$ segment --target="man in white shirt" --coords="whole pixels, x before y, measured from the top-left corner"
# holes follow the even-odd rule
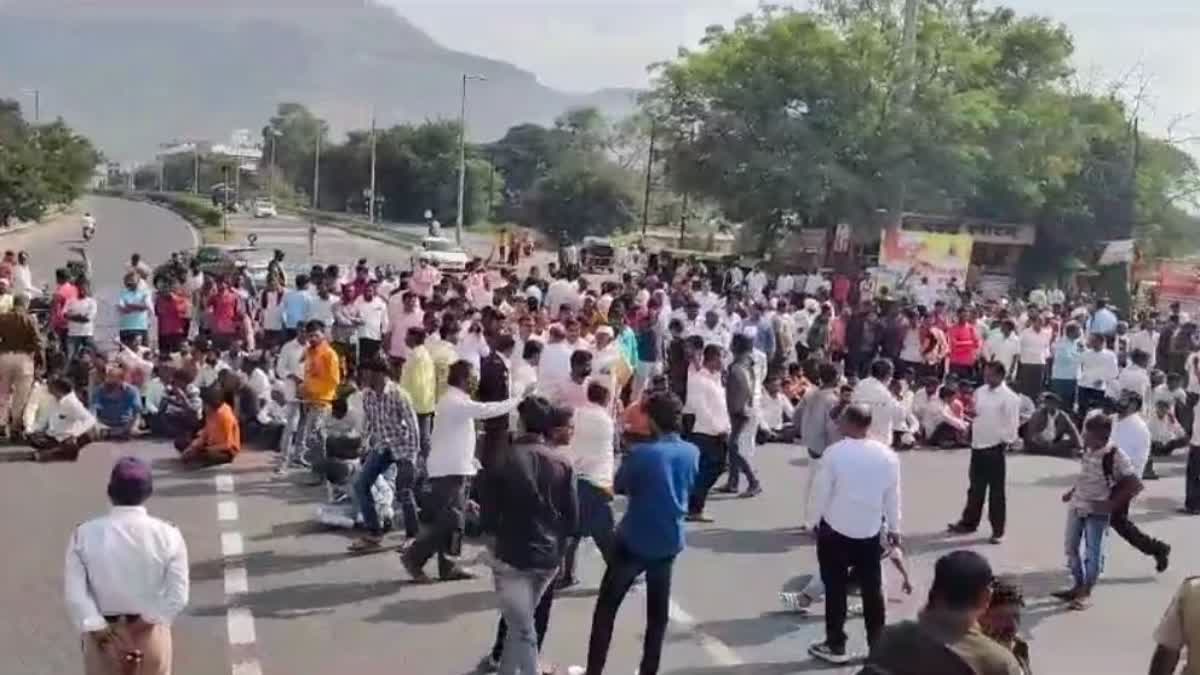
[[[32,276],[31,269],[28,263],[28,254],[24,251],[20,251],[17,255],[17,263],[13,268],[12,290],[14,295],[18,296],[23,295],[30,299],[36,298],[41,296],[41,291],[35,287],[32,281]]]
[[[458,566],[451,557],[460,554],[465,512],[468,482],[477,472],[475,420],[493,418],[508,414],[516,408],[525,394],[497,402],[480,402],[472,400],[469,393],[473,370],[467,361],[458,361],[451,365],[447,377],[448,389],[436,406],[426,469],[431,488],[429,509],[434,514],[432,526],[424,528],[402,555],[402,564],[415,582],[423,583],[429,580],[422,568],[433,555],[437,554],[440,579],[444,581],[469,579],[475,576]]]
[[[849,659],[846,650],[847,583],[852,575],[861,590],[868,646],[875,643],[886,621],[881,564],[883,554],[881,534],[896,548],[900,545],[901,515],[901,487],[899,458],[889,446],[869,438],[873,412],[866,406],[855,403],[847,407],[841,415],[840,424],[844,439],[830,446],[823,454],[813,486],[812,503],[819,518],[817,533],[817,554],[825,589],[825,641],[809,647],[809,654],[833,664],[845,664]]]
[[[75,628],[83,637],[84,672],[88,675],[135,672],[141,675],[169,675],[172,669],[171,624],[189,601],[189,571],[186,544],[177,527],[149,515],[143,505],[152,493],[151,468],[140,459],[129,457],[118,460],[112,469],[107,492],[113,506],[109,513],[77,526],[66,549],[64,582],[67,608]]]
[[[1145,351],[1135,350],[1129,355],[1129,365],[1122,369],[1116,383],[1116,389],[1118,393],[1129,391],[1137,394],[1143,402],[1143,407],[1140,412],[1143,419],[1148,419],[1153,412],[1152,395],[1152,385],[1148,369],[1149,356]]]
[[[569,380],[570,372],[570,359],[574,350],[567,344],[565,331],[560,325],[552,325],[548,331],[548,341],[544,346],[538,365],[538,373],[537,377],[541,392],[553,391],[561,384]]]
[[[1152,318],[1145,316],[1142,320],[1138,329],[1129,336],[1129,347],[1131,352],[1139,350],[1146,352],[1149,356],[1147,370],[1152,370],[1156,367],[1157,352],[1160,334]]]
[[[890,360],[880,358],[874,361],[870,367],[870,377],[859,382],[852,395],[852,402],[866,406],[871,412],[871,425],[867,436],[891,448],[894,440],[894,426],[897,420],[902,420],[906,414],[901,402],[888,388],[893,375],[893,366]]]
[[[704,512],[709,492],[728,467],[729,437],[732,427],[728,409],[725,388],[722,383],[723,351],[721,347],[709,344],[702,351],[701,368],[688,371],[687,400],[688,411],[696,418],[688,438],[700,450],[699,471],[689,499],[687,521],[708,523],[714,520]]]
[[[611,558],[614,542],[615,518],[612,506],[615,465],[615,426],[610,411],[610,390],[602,382],[590,382],[587,388],[587,403],[575,409],[573,417],[574,431],[569,450],[577,478],[576,482],[579,505],[580,536],[571,538],[566,548],[562,586],[574,585],[576,578],[576,554],[582,538],[591,537],[607,565]]]
[[[952,534],[966,534],[975,532],[981,521],[985,497],[988,497],[988,515],[992,530],[991,542],[997,544],[1001,542],[1005,533],[1006,517],[1006,453],[1017,439],[1020,420],[1020,399],[1005,383],[1006,370],[999,362],[993,361],[984,367],[985,384],[976,390],[974,403],[976,414],[971,432],[971,452],[967,501],[960,520],[950,525],[948,529]]]
[[[363,295],[357,299],[355,307],[360,321],[358,331],[359,359],[363,362],[373,360],[379,353],[383,337],[390,331],[390,324],[387,303],[377,292],[377,282],[371,282],[364,289]]]
[[[1020,332],[1019,341],[1018,372],[1015,380],[1017,392],[1035,400],[1042,392],[1046,376],[1046,365],[1053,336],[1053,330],[1044,324],[1042,317],[1035,313],[1031,316],[1029,325]]]
[[[1123,390],[1118,401],[1117,419],[1112,427],[1111,443],[1127,456],[1132,466],[1134,476],[1143,477],[1150,455],[1151,435],[1148,427],[1140,413],[1143,403],[1140,393]],[[1168,569],[1171,546],[1145,533],[1132,522],[1129,516],[1131,498],[1112,512],[1109,522],[1114,532],[1142,554],[1154,558],[1156,571],[1160,573]]]
[[[1020,342],[1018,337],[1015,333],[1015,325],[1012,320],[1006,319],[1000,323],[1000,328],[987,338],[984,347],[984,358],[988,361],[994,361],[1003,365],[1010,378],[1015,377],[1020,349]]]
[[[1114,352],[1105,346],[1105,339],[1102,335],[1092,334],[1087,337],[1088,347],[1080,356],[1080,372],[1078,393],[1079,413],[1085,416],[1091,409],[1103,407],[1109,390],[1114,386],[1119,375],[1117,358]]]
[[[63,461],[76,461],[81,449],[95,439],[96,427],[96,418],[82,403],[74,392],[70,380],[64,377],[57,377],[50,380],[48,390],[55,401],[46,416],[38,415],[38,422],[31,431],[28,441],[32,448],[31,459],[40,462]]]
[[[927,310],[932,311],[939,297],[939,292],[937,288],[931,284],[927,276],[921,278],[920,282],[914,289],[912,293],[914,302],[918,306],[924,306]]]

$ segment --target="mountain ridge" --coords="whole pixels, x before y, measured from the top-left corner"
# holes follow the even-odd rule
[[[230,0],[189,0],[164,7],[146,0],[102,5],[81,0],[21,0],[0,4],[0,94],[20,99],[28,113],[32,102],[22,91],[39,89],[43,119],[62,116],[116,160],[149,159],[160,144],[176,138],[224,139],[235,128],[261,129],[280,101],[300,102],[329,121],[334,134],[367,126],[373,109],[379,125],[457,117],[462,73],[485,75],[487,82],[473,82],[469,91],[468,131],[474,140],[498,139],[509,126],[525,122],[548,123],[568,108],[592,104],[611,115],[625,114],[635,106],[636,89],[604,89],[586,93],[563,92],[540,83],[535,74],[509,63],[444,46],[390,8],[354,0],[310,0],[303,6],[275,0],[259,0],[250,6]]]

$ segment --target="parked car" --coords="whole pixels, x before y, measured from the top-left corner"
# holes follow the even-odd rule
[[[442,237],[425,237],[413,251],[412,264],[415,269],[420,260],[425,260],[436,265],[441,270],[447,272],[463,272],[471,258],[464,249],[449,239]]]
[[[272,218],[277,217],[278,213],[275,205],[271,200],[265,199],[256,199],[253,204],[253,216],[256,218]]]

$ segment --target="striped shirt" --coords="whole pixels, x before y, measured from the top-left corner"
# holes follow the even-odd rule
[[[366,445],[369,451],[388,451],[396,461],[413,460],[419,448],[419,430],[416,413],[408,393],[396,383],[389,381],[381,393],[368,387],[363,397],[363,408],[365,417]]]

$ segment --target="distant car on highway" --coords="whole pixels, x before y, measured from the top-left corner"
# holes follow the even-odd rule
[[[463,272],[471,258],[464,249],[446,237],[424,237],[418,246],[413,250],[412,263],[414,269],[421,259],[436,264],[440,270],[448,272]]]
[[[253,216],[256,218],[272,218],[277,217],[278,213],[275,205],[271,200],[265,199],[256,199],[253,204]]]

